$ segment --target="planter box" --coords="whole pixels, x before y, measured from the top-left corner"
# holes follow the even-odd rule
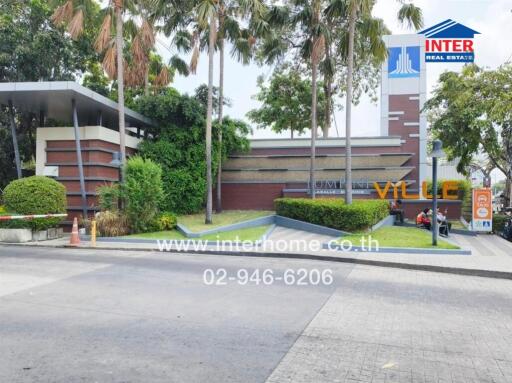
[[[28,242],[32,240],[32,231],[29,229],[0,229],[0,242],[21,243]]]
[[[48,230],[42,230],[40,231],[33,231],[32,234],[32,241],[43,241],[48,240]]]
[[[17,243],[22,243],[32,241],[43,241],[51,239],[61,238],[63,235],[63,228],[51,228],[51,229],[39,231],[31,231],[31,229],[0,229],[0,242]]]

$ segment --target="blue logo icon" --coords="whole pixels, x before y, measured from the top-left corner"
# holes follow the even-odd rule
[[[411,46],[407,47],[403,46],[404,47],[392,47],[388,49],[388,78],[401,78],[420,77],[420,46]]]

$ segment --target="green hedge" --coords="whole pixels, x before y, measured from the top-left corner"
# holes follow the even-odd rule
[[[137,156],[133,156],[127,162],[125,168],[125,182],[123,186],[123,195],[125,202],[125,211],[131,227],[135,233],[140,233],[154,230],[155,222],[159,211],[158,206],[163,197],[162,171],[160,166],[151,160]]]
[[[12,181],[5,189],[3,195],[3,200],[8,211],[22,215],[37,214],[66,213],[67,204],[65,187],[58,182],[50,178],[42,176],[33,176]],[[41,219],[9,221],[2,226],[13,228],[30,228],[34,230],[44,230],[49,228],[58,226],[63,218],[39,218]]]
[[[344,231],[353,231],[364,230],[369,228],[384,218],[389,215],[389,203],[385,200],[356,200],[350,205],[346,205],[341,199],[320,199],[284,198],[274,200],[276,213],[279,215]]]
[[[493,232],[497,234],[501,233],[503,231],[505,223],[508,217],[506,215],[502,214],[497,214],[493,215]]]

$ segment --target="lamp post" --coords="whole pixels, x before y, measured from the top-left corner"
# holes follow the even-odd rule
[[[432,215],[432,245],[437,246],[438,231],[437,212],[437,191],[438,193],[437,184],[437,158],[445,158],[445,154],[442,148],[442,140],[434,140],[432,152],[429,154],[432,158],[432,177],[433,189],[432,194],[433,198]]]
[[[118,169],[118,183],[121,183],[122,178],[121,180],[122,174],[121,176],[122,166],[121,156],[120,152],[113,152],[112,155],[112,159],[110,163],[112,165]],[[118,200],[118,207],[120,211],[122,208],[121,199],[120,197]]]

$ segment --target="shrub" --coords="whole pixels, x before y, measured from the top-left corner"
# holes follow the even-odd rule
[[[7,212],[6,208],[2,205],[0,205],[0,215],[5,215]]]
[[[497,214],[493,215],[493,232],[497,234],[501,233],[504,229],[505,224],[508,218],[510,218],[503,214]]]
[[[155,225],[159,231],[173,230],[176,227],[177,223],[177,218],[173,213],[165,212],[159,215],[156,220],[156,225]]]
[[[129,234],[130,230],[130,225],[127,216],[118,212],[108,211],[103,211],[96,214],[96,224],[98,236],[111,237],[120,236],[124,235]]]
[[[342,200],[336,199],[317,199],[281,198],[275,200],[275,209],[277,214],[283,216],[344,231],[354,231],[367,229],[389,215],[389,206],[387,201],[383,200],[356,200],[350,205],[346,205]]]
[[[121,197],[122,199],[122,194],[120,188],[118,184],[106,184],[95,189],[97,190],[99,206],[102,211],[111,210],[118,210],[118,202]]]
[[[50,178],[42,176],[33,176],[13,181],[4,189],[3,199],[7,210],[21,215],[36,214],[66,213],[67,204],[66,197],[66,190],[64,186],[58,182]],[[62,220],[62,218],[45,218],[35,219],[18,223],[9,223],[13,225],[32,228],[34,230],[43,230],[57,226]]]
[[[126,164],[125,173],[125,182],[123,186],[123,194],[125,201],[125,209],[131,228],[136,232],[144,232],[151,231],[154,227],[155,219],[158,213],[158,207],[163,195],[162,172],[160,166],[150,160],[146,160],[138,156],[129,159]]]

